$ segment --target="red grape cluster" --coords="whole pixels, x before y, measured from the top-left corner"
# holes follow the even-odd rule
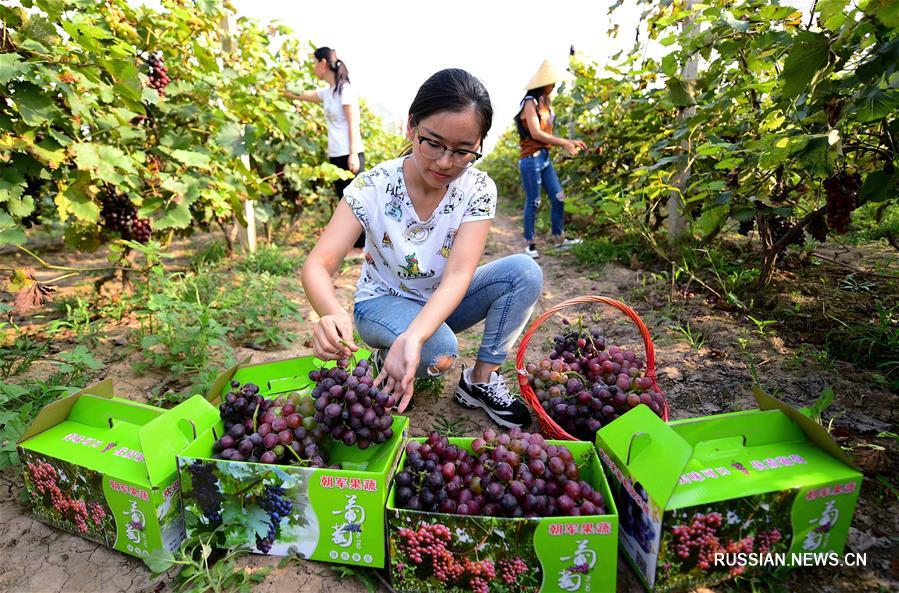
[[[490,560],[473,561],[465,557],[460,560],[448,549],[451,539],[451,533],[446,526],[439,524],[430,525],[424,524],[417,530],[406,528],[399,529],[397,534],[399,538],[398,548],[414,565],[429,567],[434,576],[443,583],[467,583],[470,590],[485,592],[489,591],[488,581],[496,576],[495,567]],[[396,568],[401,571],[404,567],[403,563],[396,563]]]
[[[28,476],[36,491],[59,513],[60,517],[73,523],[79,532],[85,534],[89,532],[88,519],[92,520],[95,525],[100,525],[107,514],[100,503],[90,503],[90,506],[82,500],[73,498],[64,493],[57,483],[58,475],[54,467],[48,463],[42,462],[26,464],[26,471]]]
[[[499,561],[498,564],[501,576],[504,581],[509,584],[515,583],[519,575],[527,572],[528,568],[524,561],[520,557],[516,557],[513,559],[504,559]]]
[[[393,419],[388,410],[397,403],[393,396],[379,391],[373,384],[369,360],[360,360],[353,370],[349,371],[349,359],[340,359],[335,367],[310,371],[309,377],[317,386],[311,391],[315,401],[315,419],[328,434],[335,440],[364,449],[373,444],[381,444],[393,436],[392,426]]]
[[[93,502],[88,505],[90,516],[94,523],[99,525],[106,516],[105,510],[99,503]]]
[[[671,530],[674,537],[673,550],[682,561],[692,561],[701,570],[715,569],[714,559],[716,553],[734,554],[755,552],[762,554],[768,553],[782,538],[780,530],[776,528],[758,532],[755,536],[748,535],[736,540],[727,539],[723,544],[717,531],[722,526],[722,517],[720,513],[713,512],[706,514],[695,514],[689,525],[677,525]],[[729,569],[731,576],[742,574],[745,570],[746,566],[734,566]]]
[[[763,554],[770,552],[773,547],[782,540],[782,535],[779,529],[775,528],[774,529],[760,532],[755,536],[754,545],[757,552]]]
[[[151,228],[149,219],[138,218],[136,207],[127,196],[108,188],[100,194],[101,208],[101,215],[104,221],[104,227],[110,231],[119,233],[123,239],[132,240],[145,244],[151,238]]]
[[[220,413],[224,422],[225,434],[214,443],[214,457],[219,459],[254,462],[269,464],[294,464],[321,468],[327,466],[327,455],[320,447],[325,433],[314,419],[314,404],[312,399],[295,392],[285,398],[265,399],[258,392],[258,386],[249,382],[242,385],[234,380],[231,390],[225,397],[220,407]]]
[[[164,89],[171,81],[168,75],[168,72],[160,53],[151,53],[147,61],[149,69],[149,86],[157,90],[160,95],[164,94]]]
[[[644,361],[634,353],[606,343],[598,331],[587,328],[579,323],[577,327],[553,338],[553,351],[538,363],[530,363],[526,366],[528,380],[543,408],[562,429],[579,439],[592,441],[598,429],[639,404],[644,404],[661,417],[664,404],[664,396],[653,388],[653,381],[644,375]]]
[[[823,185],[826,193],[827,209],[827,221],[830,227],[841,234],[846,232],[851,221],[851,213],[858,205],[858,191],[861,186],[861,176],[857,173],[849,173],[843,170],[824,180]]]
[[[713,512],[706,514],[695,514],[689,525],[678,525],[671,530],[675,538],[675,551],[680,558],[685,560],[695,554],[696,560],[696,565],[703,569],[707,569],[712,565],[714,554],[720,550],[721,545],[716,533],[722,522],[721,513]]]
[[[589,483],[580,479],[580,471],[568,447],[548,444],[541,435],[526,433],[515,427],[508,433],[498,434],[491,428],[471,442],[472,453],[467,452],[433,431],[424,442],[412,441],[407,444],[405,466],[396,476],[396,501],[401,508],[465,515],[504,517],[536,517],[565,515],[572,516],[605,514],[605,500]]]

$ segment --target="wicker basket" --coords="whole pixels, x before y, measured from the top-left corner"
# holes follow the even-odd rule
[[[560,427],[543,408],[528,381],[525,359],[528,344],[540,326],[550,317],[566,308],[578,305],[596,303],[614,308],[624,313],[637,327],[643,340],[646,354],[646,367],[645,376],[652,381],[651,389],[661,394],[663,398],[662,419],[667,421],[669,417],[669,408],[667,400],[656,382],[654,347],[648,329],[634,310],[619,301],[610,298],[597,296],[582,296],[567,300],[547,310],[533,322],[524,334],[517,350],[516,363],[519,384],[526,401],[535,413],[544,435],[550,438],[566,440],[578,440]]]

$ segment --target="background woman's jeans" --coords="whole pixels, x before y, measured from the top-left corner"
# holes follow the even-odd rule
[[[486,320],[484,332],[476,359],[493,364],[503,364],[510,349],[522,332],[542,291],[543,277],[541,268],[528,255],[518,254],[498,259],[477,268],[467,292],[458,307],[423,345],[419,367],[416,372],[416,377],[426,377],[441,374],[436,365],[445,356],[458,357],[458,347],[456,334],[469,328],[481,321]],[[373,348],[388,349],[400,334],[404,332],[426,303],[397,296],[382,296],[355,303],[354,314],[356,328],[365,343]]]
[[[534,232],[536,215],[540,202],[541,185],[551,200],[551,231],[554,236],[559,236],[563,234],[564,208],[564,203],[558,198],[564,196],[560,182],[551,162],[549,149],[543,149],[529,157],[524,157],[519,160],[520,173],[525,193],[524,224],[524,238],[529,243],[534,241]]]

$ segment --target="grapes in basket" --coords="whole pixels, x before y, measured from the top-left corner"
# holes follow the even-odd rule
[[[606,514],[603,495],[581,477],[578,461],[567,446],[550,444],[539,434],[531,434],[514,427],[509,433],[498,434],[492,429],[485,430],[482,437],[471,440],[471,453],[456,444],[451,444],[445,436],[432,432],[425,441],[410,441],[406,446],[405,464],[395,477],[396,501],[399,508],[456,514],[498,517],[526,517],[571,516]]]
[[[633,352],[607,343],[600,333],[579,322],[564,333],[553,338],[551,351],[538,362],[527,364],[528,381],[543,409],[564,431],[579,439],[593,441],[597,430],[637,405],[644,404],[661,417],[664,404],[664,396],[653,388],[653,381],[645,375],[645,362]]]

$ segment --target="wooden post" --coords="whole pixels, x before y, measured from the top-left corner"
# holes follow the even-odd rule
[[[674,176],[672,185],[677,189],[670,191],[667,205],[668,215],[668,243],[670,248],[675,248],[688,236],[689,229],[684,212],[685,208],[685,203],[683,195],[690,177],[690,160],[692,149],[692,141],[688,135],[681,143],[681,159],[678,165],[678,169]],[[681,73],[681,79],[687,84],[697,79],[699,55],[695,53],[684,66]],[[695,106],[690,106],[682,109],[677,120],[681,122],[695,115]],[[695,25],[694,20],[691,16],[683,22],[682,31],[687,34]],[[687,0],[685,10],[692,10],[694,0]],[[692,96],[692,85],[688,85],[689,90]]]
[[[255,213],[255,200],[247,199],[244,204],[245,210],[244,214],[247,226],[243,228],[235,214],[232,220],[232,236],[236,236],[242,246],[250,253],[255,253],[257,244]],[[233,26],[233,13],[229,13],[221,18],[219,25],[223,53],[230,53],[233,49],[233,44],[231,33]],[[241,156],[241,161],[248,170],[250,169],[250,160],[247,154]],[[221,104],[222,109],[226,107]],[[244,129],[242,133],[246,134]]]

